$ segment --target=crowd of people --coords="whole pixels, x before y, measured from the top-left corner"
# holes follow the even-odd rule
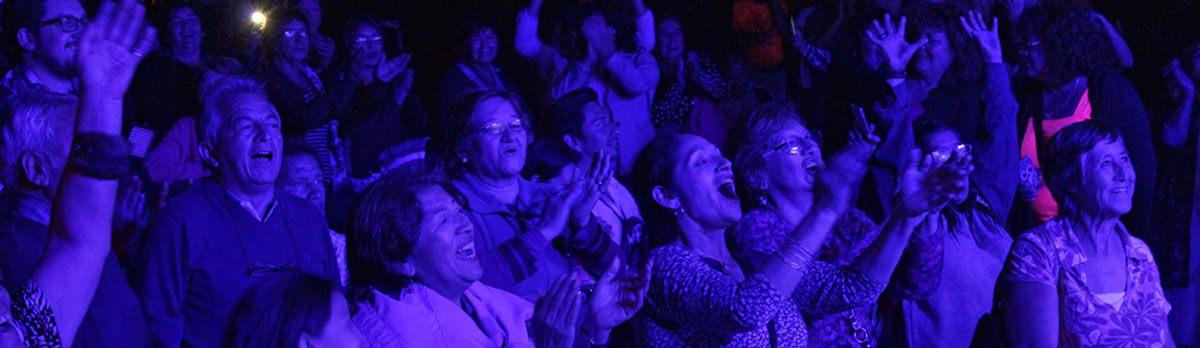
[[[416,64],[432,52],[406,49],[402,22],[360,10],[332,22],[322,14],[345,5],[335,1],[291,0],[271,3],[244,29],[219,18],[238,11],[233,1],[4,0],[0,34],[6,50],[0,113],[0,348],[27,347],[1171,347],[1200,344],[1200,285],[1193,279],[1200,271],[1197,166],[1196,82],[1200,80],[1200,34],[1149,78],[1141,76],[1121,29],[1085,1],[730,0],[720,23],[687,13],[687,4],[638,0],[506,3],[513,11],[454,18],[457,60],[438,72]],[[696,27],[724,25],[732,35],[704,37]]]

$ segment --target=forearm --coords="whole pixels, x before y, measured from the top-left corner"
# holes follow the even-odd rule
[[[944,260],[944,243],[943,231],[928,223],[922,223],[915,227],[912,237],[899,262],[900,271],[895,274],[895,281],[891,282],[893,288],[901,297],[912,300],[924,298],[939,288]],[[920,221],[927,222],[929,217]]]
[[[804,219],[796,229],[791,232],[774,257],[767,259],[763,264],[760,272],[773,286],[779,293],[786,294],[793,293],[816,259],[816,254],[824,243],[833,227],[841,214],[837,212],[824,209],[814,209]]]
[[[1134,59],[1131,49],[1123,38],[1110,23],[1104,21],[1102,25],[1106,35],[1109,39],[1119,64],[1123,68],[1133,67]]]
[[[652,12],[645,8],[641,1],[635,1],[635,9],[637,17],[636,22],[636,39],[639,50],[646,52],[652,51],[656,43],[656,33],[655,20]]]
[[[1190,96],[1186,96],[1172,115],[1166,121],[1163,126],[1163,132],[1162,136],[1165,144],[1172,147],[1176,147],[1182,145],[1187,139],[1191,116],[1193,111],[1194,98]]]
[[[525,58],[532,59],[538,56],[544,46],[538,37],[538,33],[539,21],[537,9],[527,8],[518,13],[514,43],[518,54]]]
[[[633,96],[649,92],[657,85],[660,71],[655,59],[647,54],[639,54],[628,56],[621,54],[614,54],[604,65],[607,71],[611,74],[621,91],[628,96]]]
[[[884,224],[881,234],[855,261],[852,265],[853,269],[861,270],[870,280],[882,284],[887,284],[891,275],[896,268],[907,246],[914,229],[922,217],[911,218],[901,217],[893,213]]]
[[[1017,140],[1017,125],[1016,116],[1019,107],[1012,93],[1006,66],[1002,64],[987,64],[987,84],[981,96],[985,108],[983,122],[987,136],[979,141],[975,153],[975,164],[977,168],[971,175],[971,179],[975,182],[981,193],[997,214],[998,221],[1006,221],[1015,193],[1018,177],[1018,168],[1019,150]]]

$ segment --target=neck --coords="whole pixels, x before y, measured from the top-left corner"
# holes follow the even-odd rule
[[[229,179],[225,179],[230,176],[222,175],[218,182],[230,197],[239,202],[249,202],[254,209],[261,213],[266,211],[274,196],[274,185],[264,185],[246,184]]]
[[[1113,242],[1116,242],[1119,248],[1120,238],[1113,238],[1117,236],[1116,227],[1119,220],[1117,217],[1103,217],[1085,213],[1081,213],[1070,219],[1073,224],[1073,228],[1085,252],[1093,252],[1103,250],[1109,250],[1114,247]]]
[[[689,248],[699,254],[719,261],[724,262],[731,257],[725,242],[725,228],[707,228],[692,220],[687,218],[680,218],[681,236],[680,242],[684,247]]]
[[[813,201],[813,195],[812,191],[787,192],[771,191],[768,195],[770,199],[768,206],[774,209],[777,215],[784,221],[792,226],[796,226],[807,216],[811,209]]]
[[[278,56],[273,59],[275,65],[282,71],[286,74],[289,74],[299,72],[300,65],[304,63],[301,61],[295,61],[291,59],[280,56]]]
[[[476,188],[497,198],[502,202],[506,204],[512,204],[516,202],[520,189],[519,182],[519,177],[515,175],[501,178],[494,178],[476,174],[468,170],[464,176],[464,180],[468,185]]]
[[[72,78],[59,76],[47,68],[39,64],[27,64],[28,74],[32,74],[37,83],[45,87],[51,91],[61,93],[69,93],[72,87]],[[26,62],[33,62],[32,57],[26,54]]]
[[[461,300],[462,297],[471,284],[448,284],[441,282],[421,282],[421,284],[450,301],[456,303]]]

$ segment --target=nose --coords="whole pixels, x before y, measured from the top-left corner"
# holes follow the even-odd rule
[[[1131,176],[1133,176],[1134,172],[1133,168],[1132,168],[1127,165],[1116,165],[1118,166],[1113,166],[1114,170],[1113,180],[1120,182],[1127,182]]]
[[[717,155],[719,162],[719,165],[717,169],[718,172],[726,172],[731,171],[731,161],[730,161],[722,156]]]
[[[255,123],[255,139],[256,141],[265,143],[273,140],[274,135],[269,126],[263,123]]]

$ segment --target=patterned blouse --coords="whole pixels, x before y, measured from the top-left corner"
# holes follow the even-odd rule
[[[1109,305],[1087,289],[1086,275],[1078,266],[1087,261],[1076,235],[1066,220],[1057,218],[1020,236],[1011,249],[1000,279],[1002,283],[1027,282],[1040,283],[1055,287],[1059,295],[1060,326],[1059,347],[1154,347],[1171,346],[1167,316],[1172,307],[1163,295],[1158,268],[1148,246],[1141,240],[1130,235],[1123,224],[1117,222],[1116,229],[1123,241],[1123,246],[1127,257],[1125,294],[1116,307]]]
[[[13,319],[19,330],[23,333],[26,346],[30,348],[54,348],[62,346],[62,342],[52,309],[40,289],[34,281],[30,278],[22,288],[21,295],[12,304]]]
[[[876,288],[864,288],[859,291],[846,293],[841,306],[812,306],[806,297],[811,295],[798,291],[792,295],[800,310],[809,320],[808,330],[812,333],[807,343],[814,347],[859,347],[876,346],[882,327],[876,311],[876,301],[885,287],[881,285]],[[750,211],[730,231],[730,250],[740,262],[748,262],[756,267],[774,255],[794,228],[772,211],[760,208]],[[940,275],[942,248],[940,235],[927,235],[915,234],[893,278],[893,290],[903,298],[914,298],[930,293],[937,288]],[[851,208],[835,225],[833,231],[823,246],[817,259],[845,270],[876,238],[881,230],[863,212]],[[817,273],[809,272],[803,283],[821,283]]]
[[[880,293],[883,287],[870,281],[866,276],[819,261],[812,264],[806,279],[796,291],[797,297],[807,299],[807,303],[797,304],[794,299],[781,296],[762,275],[754,274],[740,282],[719,270],[719,263],[677,246],[665,246],[654,250],[650,256],[653,261],[653,274],[645,306],[633,320],[636,341],[639,347],[779,347],[808,347],[807,331],[798,308],[843,308],[853,306],[846,299],[873,298]]]

